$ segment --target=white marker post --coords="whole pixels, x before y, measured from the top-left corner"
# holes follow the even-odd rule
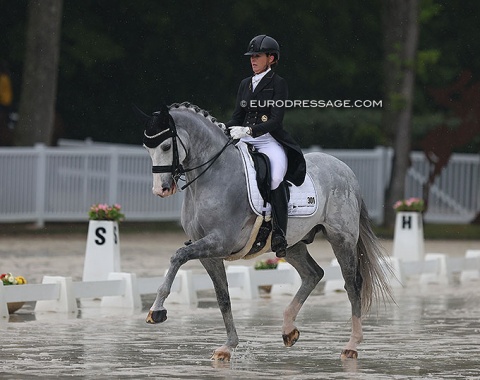
[[[118,223],[115,221],[99,221],[91,220],[89,224],[86,251],[83,275],[83,281],[93,281],[108,280],[110,272],[121,272],[120,265],[120,244]]]
[[[405,212],[397,212],[395,226],[393,250],[393,257],[397,258],[403,261],[424,261],[424,239],[422,215],[420,212]]]

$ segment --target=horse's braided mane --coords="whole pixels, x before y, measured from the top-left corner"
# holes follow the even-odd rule
[[[188,102],[184,102],[180,103],[174,103],[167,107],[170,109],[186,109],[192,112],[200,115],[204,117],[220,128],[225,132],[226,132],[226,128],[224,124],[220,122],[218,122],[216,118],[211,115],[208,111],[204,110],[197,106]]]

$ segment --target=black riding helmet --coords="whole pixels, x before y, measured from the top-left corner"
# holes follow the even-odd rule
[[[256,54],[261,53],[271,54],[275,56],[276,61],[278,61],[280,56],[280,50],[279,45],[275,39],[266,35],[258,35],[251,40],[248,46],[247,52],[243,55],[252,55]]]

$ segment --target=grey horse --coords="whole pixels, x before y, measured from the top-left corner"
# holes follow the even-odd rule
[[[160,323],[168,319],[164,303],[170,292],[173,281],[180,267],[190,260],[199,259],[212,280],[226,329],[228,339],[222,346],[214,350],[212,360],[229,360],[232,352],[238,344],[238,338],[233,318],[224,261],[244,248],[248,241],[257,215],[252,211],[248,201],[244,170],[239,151],[228,137],[222,124],[217,122],[209,113],[188,103],[165,106],[150,116],[143,114],[145,123],[144,144],[153,162],[153,193],[163,198],[175,194],[178,189],[177,181],[183,174],[187,183],[181,217],[182,226],[192,243],[178,249],[173,256],[163,284],[159,287],[156,298],[146,319],[146,323]],[[289,218],[287,236],[288,245],[286,261],[298,271],[301,278],[301,286],[284,312],[282,334],[285,346],[290,347],[298,340],[300,334],[294,322],[299,311],[309,295],[323,277],[324,272],[307,251],[307,245],[313,241],[316,233],[322,231],[331,246],[339,263],[352,309],[352,330],[350,339],[341,353],[341,358],[357,358],[357,346],[362,340],[362,317],[369,309],[373,301],[385,299],[392,296],[388,281],[388,268],[376,237],[372,231],[366,208],[361,196],[358,181],[349,167],[338,159],[324,153],[310,153],[305,155],[307,170],[314,182],[318,196],[318,210],[309,218]]]

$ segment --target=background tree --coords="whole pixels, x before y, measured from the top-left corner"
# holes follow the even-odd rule
[[[15,135],[16,145],[32,145],[37,142],[41,142],[50,145],[52,137],[55,116],[57,85],[57,79],[60,45],[60,31],[63,0],[30,0],[28,4],[28,18],[25,60],[19,111],[20,116]]]
[[[419,32],[419,5],[418,0],[384,0],[383,8],[384,49],[385,53],[384,72],[385,101],[383,117],[383,127],[392,138],[394,153],[390,183],[387,190],[385,210],[385,223],[392,226],[394,222],[394,211],[391,206],[398,200],[404,198],[404,193],[406,173],[410,164],[409,156],[411,148],[411,130],[415,77],[415,66]]]
[[[378,145],[395,146],[397,160],[385,209],[391,213],[391,201],[402,197],[401,173],[409,166],[404,160],[410,149],[422,150],[421,142],[441,124],[453,129],[459,119],[451,109],[435,102],[430,90],[445,88],[456,82],[464,69],[472,73],[472,83],[480,82],[480,44],[479,1],[449,0],[420,0],[412,1],[376,0],[329,0],[321,1],[301,0],[278,2],[263,0],[226,1],[222,0],[160,2],[156,0],[84,0],[63,2],[56,112],[64,121],[63,138],[134,144],[141,145],[141,129],[131,111],[130,104],[135,103],[148,113],[158,109],[161,99],[171,102],[188,101],[208,110],[221,121],[230,118],[240,80],[250,74],[248,59],[242,55],[250,38],[261,33],[271,34],[280,42],[281,58],[276,71],[288,80],[290,98],[319,100],[364,99],[383,100],[385,114],[381,108],[315,108],[291,109],[286,112],[285,126],[305,149],[314,144],[325,149],[355,149],[372,148]],[[25,79],[32,60],[26,54],[28,0],[0,0],[0,57],[9,62],[14,92],[14,108],[19,109],[18,99],[31,99],[30,109],[42,110],[35,102],[45,96],[44,91],[36,98],[21,88],[21,83],[33,82]],[[413,32],[409,26],[401,23],[401,17],[408,24],[412,19],[406,11],[414,3],[417,8],[417,15],[422,31],[418,38],[418,54],[411,59],[406,56],[407,34]],[[461,146],[455,146],[454,152],[479,153],[480,135]],[[36,2],[37,6],[53,3],[49,0]],[[18,126],[29,137],[29,128]],[[22,102],[20,114],[27,105]],[[398,123],[407,123],[407,130]]]

